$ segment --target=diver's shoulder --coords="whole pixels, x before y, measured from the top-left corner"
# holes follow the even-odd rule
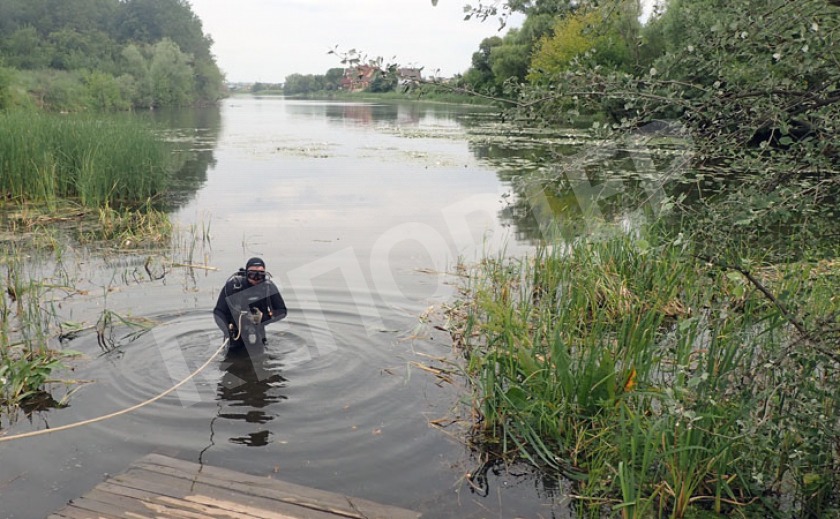
[[[245,276],[238,272],[230,276],[226,282],[225,285],[226,288],[239,290],[244,287],[247,283]]]

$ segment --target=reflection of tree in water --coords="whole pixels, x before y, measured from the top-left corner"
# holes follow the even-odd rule
[[[163,204],[165,210],[174,210],[190,201],[207,180],[207,170],[215,164],[214,152],[222,126],[221,112],[219,107],[214,105],[199,108],[163,109],[148,112],[147,117],[165,132],[175,148],[174,159],[174,173],[168,191],[167,197]]]
[[[457,120],[463,114],[463,110],[442,105],[437,105],[408,102],[384,102],[380,103],[351,103],[326,105],[325,114],[329,120],[341,123],[352,121],[361,125],[368,125],[383,123],[387,125],[409,126],[415,126],[425,119],[430,118],[442,120]]]
[[[470,149],[477,158],[496,170],[499,179],[511,187],[512,192],[498,217],[502,223],[513,226],[518,240],[536,243],[550,236],[571,240],[596,228],[598,221],[633,220],[636,216],[658,210],[663,196],[682,197],[689,201],[699,196],[691,188],[697,184],[681,175],[673,175],[674,166],[681,164],[677,154],[636,146],[632,142],[596,143],[583,138],[578,130],[571,129],[565,134],[541,134],[538,130],[509,133],[502,127],[485,126],[471,131]]]
[[[256,430],[244,436],[230,438],[229,442],[252,446],[263,446],[268,444],[270,433],[266,428],[258,427],[270,422],[277,417],[269,411],[271,406],[286,399],[280,392],[286,379],[282,377],[276,365],[276,360],[261,348],[257,348],[249,353],[245,349],[229,351],[222,365],[224,373],[217,390],[217,397],[221,407],[218,416],[224,419],[241,421],[251,424],[256,424]]]

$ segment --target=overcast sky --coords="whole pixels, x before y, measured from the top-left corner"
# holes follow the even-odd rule
[[[424,76],[440,69],[440,75],[449,76],[464,71],[469,67],[472,54],[484,38],[505,33],[498,33],[499,23],[494,19],[483,23],[463,20],[465,0],[440,0],[435,8],[429,0],[236,0],[188,0],[194,13],[202,20],[204,31],[214,39],[212,50],[220,67],[229,81],[240,82],[250,81],[281,82],[290,74],[324,74],[329,68],[342,66],[338,57],[326,53],[336,45],[341,50],[357,49],[372,57],[382,56],[387,62],[394,61],[409,66],[424,66]]]
[[[194,12],[202,21],[204,30],[215,41],[212,50],[228,81],[281,83],[289,74],[323,74],[330,68],[342,66],[338,57],[327,53],[337,45],[340,51],[358,50],[370,57],[378,57],[407,66],[424,67],[424,75],[449,76],[466,71],[470,64],[472,54],[485,37],[505,34],[507,27],[500,33],[498,20],[464,21],[463,7],[470,0],[439,0],[434,7],[431,0],[188,0]],[[521,17],[511,19],[509,27],[521,26]]]

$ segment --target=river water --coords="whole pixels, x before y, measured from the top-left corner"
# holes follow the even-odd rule
[[[0,443],[0,517],[29,519],[46,516],[150,451],[416,510],[431,518],[569,517],[563,493],[523,467],[481,469],[481,461],[462,443],[462,427],[437,428],[455,417],[464,391],[420,366],[446,368],[453,355],[447,334],[435,328],[435,309],[456,297],[457,279],[451,275],[459,261],[473,261],[483,252],[516,254],[529,249],[530,240],[510,214],[510,161],[502,174],[497,158],[517,156],[504,139],[488,139],[491,117],[475,108],[409,103],[377,104],[285,100],[281,98],[234,97],[209,110],[152,114],[179,145],[180,174],[168,206],[179,228],[180,262],[215,268],[171,267],[149,275],[150,254],[117,254],[77,249],[64,251],[60,271],[84,289],[57,305],[63,319],[92,325],[104,311],[154,323],[144,334],[115,326],[105,354],[91,329],[80,333],[65,346],[84,353],[66,376],[79,381],[66,408],[37,413],[3,426],[10,435],[78,422],[123,409],[161,393],[209,359],[223,339],[209,313],[225,280],[252,256],[263,257],[290,310],[287,319],[269,328],[267,348],[250,356],[219,355],[195,378],[165,398],[126,415],[53,434]],[[158,257],[150,270],[167,263]]]

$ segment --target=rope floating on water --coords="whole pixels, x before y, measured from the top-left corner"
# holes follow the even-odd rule
[[[186,377],[176,384],[163,392],[154,397],[130,407],[115,412],[90,419],[60,426],[58,427],[45,429],[9,436],[0,436],[0,443],[14,440],[43,435],[75,428],[106,420],[129,413],[155,402],[166,396],[179,388],[208,366],[219,353],[227,346],[229,339],[228,337],[207,361]]]

